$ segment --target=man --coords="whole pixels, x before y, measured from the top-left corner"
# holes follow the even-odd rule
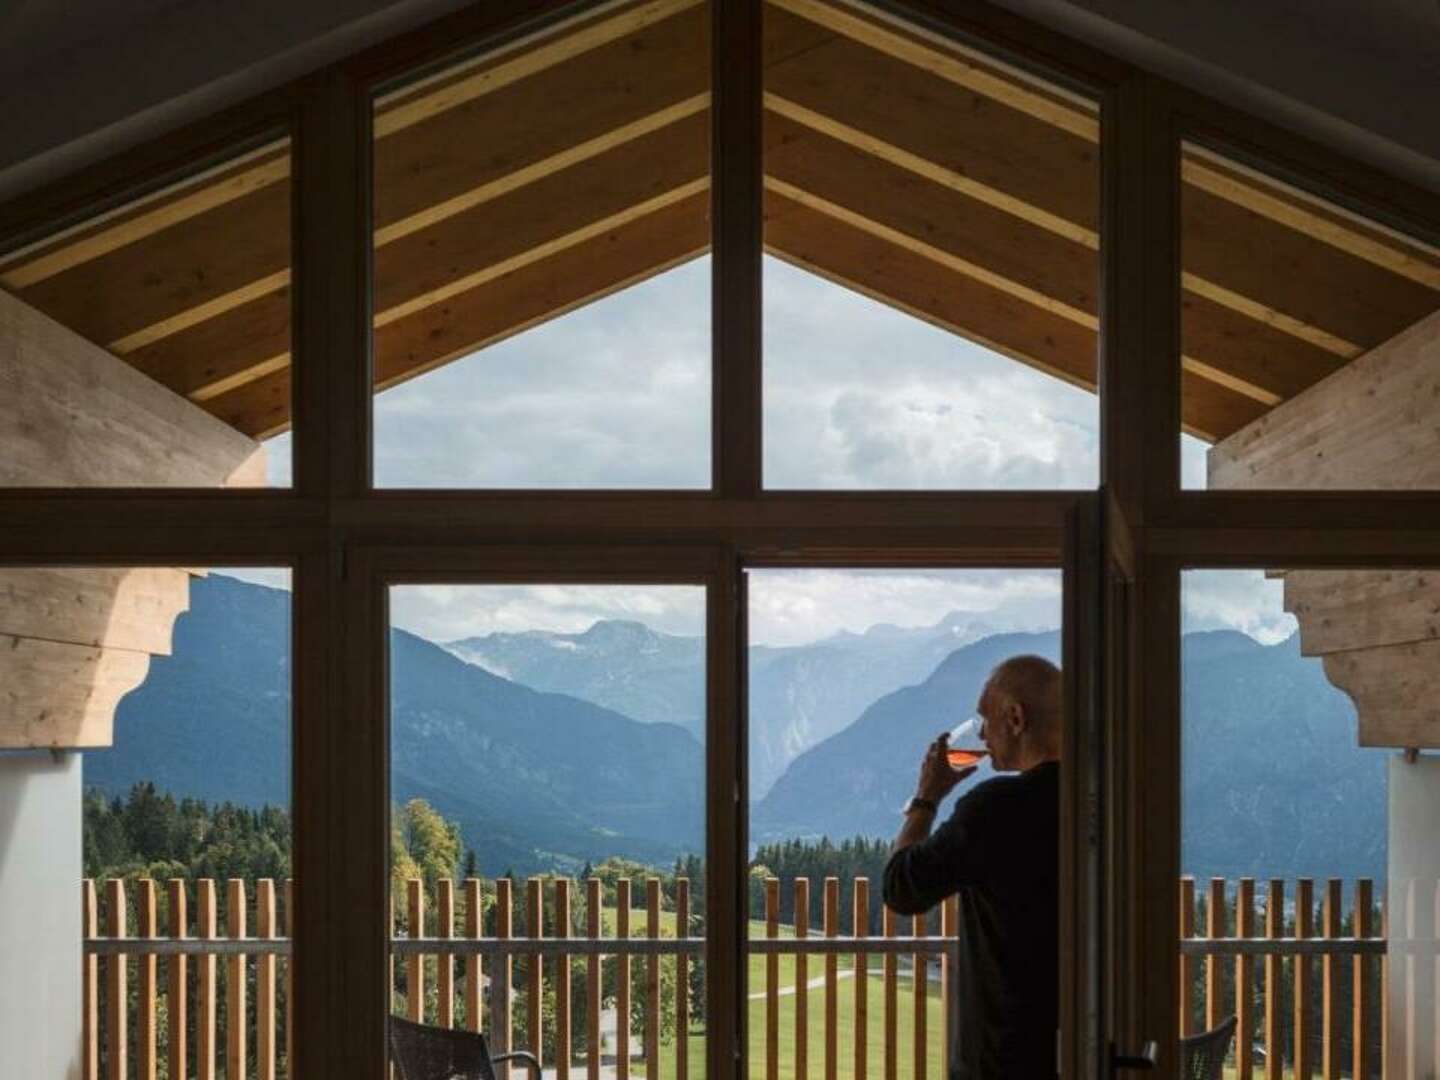
[[[884,875],[884,902],[900,914],[923,914],[951,893],[960,895],[960,953],[957,975],[959,1021],[952,1041],[951,1080],[1050,1080],[1054,1077],[1058,1000],[1058,830],[1061,673],[1052,663],[1038,656],[1017,656],[997,665],[984,686],[977,709],[983,722],[981,736],[997,770],[1018,772],[986,781],[957,801],[950,818],[931,834],[938,803],[976,769],[953,770],[946,760],[947,736],[943,735],[929,746],[921,766],[917,795],[909,802]]]

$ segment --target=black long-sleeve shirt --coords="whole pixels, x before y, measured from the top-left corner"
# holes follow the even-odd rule
[[[951,1080],[1051,1080],[1055,1075],[1055,1052],[1058,1017],[1058,841],[1059,764],[1051,761],[1017,775],[995,777],[958,799],[951,816],[926,839],[892,854],[884,874],[884,902],[900,914],[922,914],[948,895],[958,893],[960,914],[957,986],[959,1013],[951,1051]]]

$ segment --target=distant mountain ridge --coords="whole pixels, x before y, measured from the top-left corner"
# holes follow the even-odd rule
[[[539,692],[497,677],[413,635],[394,630],[392,644],[392,798],[398,802],[421,796],[458,823],[486,873],[572,867],[613,853],[657,863],[703,848],[703,762],[700,744],[682,728],[669,724],[644,724],[576,697]],[[85,784],[116,794],[145,779],[172,793],[251,805],[290,805],[290,595],[212,574],[193,583],[190,609],[176,621],[173,656],[155,658],[146,683],[123,699],[117,712],[115,748],[86,753]]]
[[[909,628],[880,623],[861,633],[842,631],[813,643],[791,646],[753,646],[750,651],[751,792],[762,796],[799,753],[851,724],[873,700],[897,686],[922,681],[950,651],[992,633],[992,627],[961,612],[952,612],[931,626]],[[463,659],[537,689],[573,694],[642,721],[674,721],[703,740],[705,693],[704,638],[660,633],[634,621],[600,620],[581,633],[538,631],[491,634],[452,641],[444,646]]]
[[[485,873],[566,869],[615,853],[659,864],[703,845],[704,775],[702,746],[680,723],[642,722],[575,695],[538,691],[468,663],[413,634],[392,632],[392,798],[424,797],[460,824]],[[1185,746],[1183,868],[1200,876],[1384,876],[1385,752],[1357,748],[1353,706],[1325,680],[1320,662],[1299,656],[1295,639],[1267,647],[1238,632],[1187,633],[1182,640]],[[970,711],[993,664],[1020,651],[1058,657],[1059,633],[995,634],[942,651],[943,634],[883,629],[785,649],[755,649],[752,696],[787,693],[788,716],[833,718],[828,700],[846,700],[877,681],[872,666],[891,680],[849,722],[804,748],[752,808],[751,837],[893,835],[926,742]],[[289,803],[290,687],[288,593],[211,575],[193,584],[190,610],[176,621],[174,656],[154,658],[150,676],[117,710],[115,749],[86,754],[85,782],[116,794],[144,779],[176,794],[251,805]],[[614,669],[612,686],[644,688],[646,670],[662,670],[700,639],[665,639],[639,624],[610,624],[588,640]],[[894,671],[913,669],[930,649],[941,657],[906,683]],[[660,639],[655,652],[616,646],[627,635],[632,643]],[[895,650],[872,665],[865,643]],[[967,636],[968,627],[941,624],[953,641]],[[867,672],[838,686],[846,670]]]

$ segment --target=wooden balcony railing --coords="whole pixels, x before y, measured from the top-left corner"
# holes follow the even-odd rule
[[[642,882],[552,879],[438,882],[433,895],[412,880],[392,917],[392,991],[395,1012],[421,1022],[486,1031],[494,1051],[530,1049],[556,1080],[704,1077],[696,966],[703,963],[704,938],[692,932],[690,882],[652,878]],[[287,1077],[291,1037],[290,883],[198,880],[84,882],[84,1075],[86,1080]],[[958,909],[953,898],[928,918],[901,919],[879,906],[866,878],[849,881],[843,906],[840,880],[830,877],[812,894],[810,880],[764,880],[748,941],[751,1074],[764,1080],[814,1076],[834,1080],[943,1080],[954,1006],[950,989]],[[1317,931],[1313,882],[1268,882],[1263,921],[1257,920],[1255,882],[1212,880],[1200,896],[1189,878],[1181,880],[1180,1028],[1189,1034],[1236,1012],[1240,1022],[1232,1058],[1236,1078],[1323,1076],[1380,1077],[1385,977],[1384,912],[1369,881],[1355,882],[1349,914],[1342,910],[1342,882],[1325,882]]]

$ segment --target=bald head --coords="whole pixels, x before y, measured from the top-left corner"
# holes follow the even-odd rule
[[[1024,769],[1042,761],[1054,759],[1059,756],[1062,714],[1061,671],[1057,666],[1039,655],[1021,655],[1007,659],[993,669],[982,693],[979,710],[985,721],[985,738],[998,768]]]

